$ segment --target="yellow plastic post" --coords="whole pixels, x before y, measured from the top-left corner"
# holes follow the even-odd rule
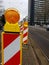
[[[11,24],[6,21],[6,23],[4,27],[4,31],[13,32],[20,32],[20,28],[18,24],[19,23]]]
[[[23,44],[28,44],[28,21],[24,21],[23,26],[24,26],[23,35]]]
[[[23,25],[24,27],[28,27],[28,21],[25,21]]]
[[[6,58],[6,51],[8,51],[9,52],[11,50],[11,47],[13,49],[12,51],[14,50],[13,54],[15,52],[16,53],[16,51],[18,50],[19,53],[18,53],[17,57],[19,57],[20,54],[20,58],[18,58],[20,60],[18,64],[14,64],[14,65],[19,65],[20,62],[20,65],[22,65],[22,36],[20,32],[20,28],[18,22],[20,18],[20,15],[18,11],[13,9],[9,9],[5,11],[5,20],[6,20],[6,22],[3,28],[5,32],[2,32],[2,65],[4,65],[5,64],[6,65],[6,63],[9,65],[10,65],[10,62],[9,61],[7,62],[6,60],[9,58]],[[11,42],[11,43],[9,43],[9,45],[7,43],[11,40],[12,37],[14,37],[14,40],[12,40],[13,41],[13,43]],[[7,44],[8,48],[9,49],[10,46],[10,50],[9,51],[7,49],[5,50],[4,46],[7,48],[6,45]],[[15,58],[16,59],[16,56],[14,56]],[[12,37],[9,36],[12,35]],[[12,44],[15,44],[12,46]],[[17,48],[15,48],[15,45]],[[10,53],[7,54],[10,55]],[[8,39],[8,41],[6,39]],[[18,43],[17,45],[16,43]],[[5,63],[4,61],[6,61]],[[4,33],[7,32],[7,33]],[[13,32],[11,33],[11,32]],[[7,36],[7,35],[9,35]],[[15,37],[15,36],[17,36]],[[5,39],[5,38],[7,38]],[[19,46],[17,47],[17,46]],[[19,47],[19,49],[18,48]],[[15,50],[15,49],[17,49]],[[11,53],[13,53],[11,52]],[[7,56],[7,57],[9,57]],[[13,59],[15,61],[14,59]],[[9,62],[9,64],[8,63]],[[14,32],[15,32],[15,33]],[[15,41],[16,40],[16,41]],[[12,44],[11,43],[12,43]],[[11,45],[10,45],[11,44]],[[19,44],[20,44],[20,45]],[[13,48],[14,47],[14,48]],[[15,49],[14,49],[15,48]],[[13,57],[12,57],[13,58]],[[6,58],[6,59],[5,58]],[[17,61],[17,60],[16,60]],[[12,63],[12,62],[11,63]],[[17,62],[16,62],[17,63]]]

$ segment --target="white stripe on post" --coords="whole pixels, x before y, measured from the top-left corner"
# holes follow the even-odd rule
[[[20,27],[23,28],[23,26]]]
[[[19,51],[20,51],[20,36],[17,38],[12,42],[11,43],[11,44],[7,46],[4,50],[4,64],[10,59]]]
[[[23,33],[24,35],[27,31],[28,33],[28,28],[26,28]]]
[[[23,39],[23,41],[27,40],[28,38],[28,36],[25,36]]]

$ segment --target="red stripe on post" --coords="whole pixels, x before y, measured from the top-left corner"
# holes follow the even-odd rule
[[[16,39],[19,35],[20,34],[16,34],[10,33],[12,34],[8,33],[4,33],[3,35],[3,39],[4,45],[3,44],[4,48],[8,46],[10,44],[11,44],[12,41]],[[5,45],[5,43],[6,43],[6,44]]]
[[[24,30],[25,30],[29,27],[25,27]]]
[[[23,33],[23,38],[27,36],[28,36],[28,32],[27,31],[24,35]]]
[[[24,44],[26,44],[28,40],[28,39],[24,41]]]
[[[4,65],[19,65],[20,63],[20,51],[16,53],[12,58],[7,61]]]

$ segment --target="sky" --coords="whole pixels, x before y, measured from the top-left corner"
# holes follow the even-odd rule
[[[26,16],[28,15],[28,0],[3,0],[3,5],[5,9],[5,10],[11,7],[14,8],[16,8],[20,13],[20,20],[21,20]]]

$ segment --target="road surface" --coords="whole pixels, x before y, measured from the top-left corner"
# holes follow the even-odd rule
[[[32,39],[34,39],[37,43],[38,47],[39,46],[46,57],[49,62],[49,31],[43,30],[39,28],[40,29],[33,27],[29,27],[29,34],[30,34]]]

